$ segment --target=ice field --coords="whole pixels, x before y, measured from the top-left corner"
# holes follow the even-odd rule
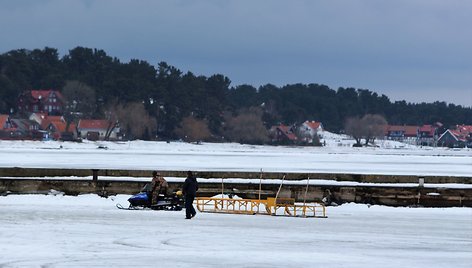
[[[326,147],[258,146],[234,144],[192,144],[180,142],[147,142],[143,141],[123,142],[86,142],[82,143],[62,142],[0,141],[0,167],[70,168],[97,169],[168,170],[225,171],[245,171],[258,172],[262,169],[267,172],[333,173],[408,175],[471,176],[472,172],[472,149],[422,148],[415,147],[396,142],[388,141],[379,142],[379,147],[365,148],[351,148],[352,140],[329,139]]]
[[[0,197],[0,267],[314,267],[428,267],[472,267],[472,208],[397,208],[349,204],[328,208],[328,218],[299,218],[199,213],[193,220],[184,220],[184,211],[131,211],[119,210],[114,206],[118,202],[125,204],[128,196],[122,195],[106,199],[91,194],[75,197],[56,195],[11,195]]]
[[[459,267],[472,267],[472,208],[398,208],[349,204],[327,208],[327,218],[298,218],[199,213],[193,220],[184,220],[185,212],[119,210],[115,206],[117,202],[127,206],[127,194],[103,199],[95,195],[66,196],[60,195],[14,195],[0,196],[0,268],[13,267],[255,267]],[[289,172],[315,172],[463,176],[470,177],[472,173],[472,149],[455,150],[440,148],[420,148],[387,141],[374,148],[352,148],[343,141],[329,140],[328,146],[320,148],[311,147],[255,146],[235,144],[192,144],[177,142],[87,142],[81,143],[0,141],[0,167],[75,168],[91,168],[157,170],[199,170]],[[357,182],[331,182],[349,185]],[[311,184],[328,182],[312,180]],[[179,182],[184,178],[168,178]],[[143,180],[144,178],[121,178]]]

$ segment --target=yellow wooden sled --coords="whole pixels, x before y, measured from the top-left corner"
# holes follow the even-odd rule
[[[201,212],[221,213],[240,214],[251,214],[249,215],[259,214],[277,216],[308,217],[326,218],[326,209],[324,205],[318,203],[308,204],[296,204],[294,199],[290,198],[267,198],[266,200],[252,199],[237,199],[213,197],[196,197],[197,209]]]
[[[201,212],[225,213],[236,214],[251,214],[249,215],[260,214],[278,216],[307,217],[327,218],[326,213],[326,207],[322,204],[318,203],[306,204],[306,197],[308,190],[310,177],[307,180],[307,184],[305,192],[304,202],[300,204],[295,203],[295,199],[291,198],[278,198],[279,194],[286,176],[284,175],[276,195],[275,198],[270,197],[265,200],[261,200],[262,182],[263,173],[261,168],[259,187],[259,199],[250,199],[210,197],[196,197],[197,209]],[[224,196],[224,177],[222,179],[222,196]]]

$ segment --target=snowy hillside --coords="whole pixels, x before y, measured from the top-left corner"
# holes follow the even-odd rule
[[[332,133],[324,130],[321,134],[321,143],[329,147],[352,147],[353,144],[355,144],[355,140],[350,137],[351,136],[340,134]],[[403,149],[401,148],[415,149],[419,147],[412,145],[396,141],[388,140],[375,140],[375,145],[374,147],[390,149]]]

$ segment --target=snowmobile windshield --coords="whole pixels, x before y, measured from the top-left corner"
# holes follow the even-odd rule
[[[146,183],[142,189],[141,188],[141,192],[150,192],[152,191],[151,184],[152,183]]]

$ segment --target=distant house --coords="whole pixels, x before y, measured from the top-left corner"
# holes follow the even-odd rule
[[[417,143],[418,145],[429,146],[436,146],[436,143],[438,139],[438,123],[435,125],[424,125],[418,128],[418,132]]]
[[[45,113],[32,113],[29,117],[29,119],[34,121],[38,123],[41,127],[41,129],[45,130],[49,125],[51,122],[56,121],[60,121],[65,122],[65,120],[63,116],[55,116],[49,115]]]
[[[12,128],[15,130],[12,138],[17,139],[28,139],[26,140],[34,139],[35,135],[39,130],[40,132],[40,127],[38,123],[34,121],[27,119],[11,119]]]
[[[17,130],[13,128],[9,115],[0,114],[0,138],[3,139],[8,139],[12,138],[13,135],[14,137],[14,132]]]
[[[22,114],[38,113],[44,113],[48,115],[62,115],[64,110],[65,102],[64,98],[60,92],[56,90],[49,89],[47,90],[34,90],[26,91],[21,94],[18,99],[18,112]]]
[[[0,130],[3,130],[11,128],[11,123],[9,115],[0,114]]]
[[[438,131],[440,123],[437,123],[433,125],[414,126],[410,125],[386,125],[384,130],[386,139],[398,141],[407,143],[411,144],[427,146],[435,146],[438,136]]]
[[[38,123],[42,132],[42,139],[45,140],[51,139],[58,140],[64,140],[64,136],[67,137],[65,140],[75,140],[77,137],[76,129],[74,124],[70,125],[67,132],[66,129],[67,124],[63,116],[56,116],[48,115],[45,113],[34,113],[30,115],[29,119],[34,121]]]
[[[385,135],[386,139],[409,143],[411,144],[415,144],[417,143],[418,131],[419,127],[417,126],[405,125],[386,125],[385,128]]]
[[[438,142],[438,146],[451,147],[451,148],[466,147],[472,147],[472,125],[458,125],[453,129],[448,129],[439,137]]]
[[[48,120],[48,125],[45,129],[50,135],[53,139],[58,140],[76,140],[77,138],[77,134],[76,127],[74,123],[71,123],[68,130],[66,130],[67,126],[67,122],[64,120],[50,120],[49,122]]]
[[[118,138],[119,128],[115,127],[114,123],[107,120],[87,120],[83,119],[79,121],[77,127],[77,131],[80,137],[84,139],[93,140],[102,140],[106,139],[107,133],[109,133],[109,139],[113,140]]]
[[[294,128],[281,124],[280,125],[274,126],[270,129],[270,136],[273,143],[286,144],[292,144],[297,142],[299,140],[294,132]]]
[[[305,121],[298,129],[300,138],[303,142],[312,143],[315,136],[315,135],[322,136],[323,130],[323,126],[321,122],[311,121]]]

